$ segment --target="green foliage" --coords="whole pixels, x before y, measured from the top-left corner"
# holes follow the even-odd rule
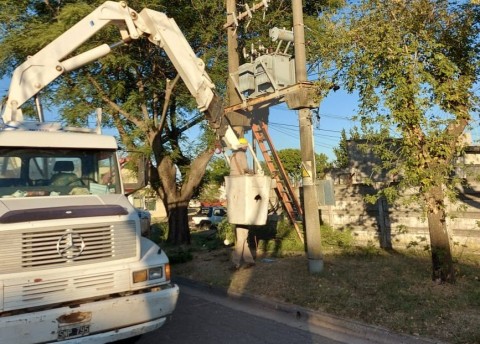
[[[297,182],[301,180],[302,176],[302,172],[301,168],[302,160],[301,152],[299,149],[287,148],[278,151],[278,155],[281,161],[286,172],[293,180]],[[323,178],[326,171],[332,167],[332,163],[328,162],[328,158],[325,154],[321,153],[319,154],[315,154],[317,174],[318,178]]]
[[[255,246],[261,251],[273,255],[281,256],[282,255],[294,252],[300,252],[304,250],[304,246],[299,239],[294,227],[286,220],[277,221],[276,219],[270,218],[265,226],[250,226],[249,235],[250,245]],[[219,247],[223,246],[226,241],[230,245],[235,244],[235,225],[229,223],[226,219],[218,225],[215,237],[218,248]]]
[[[333,164],[328,161],[328,158],[326,154],[322,153],[315,153],[315,160],[316,164],[317,178],[320,179],[326,178],[325,177],[326,172],[332,168]]]
[[[292,180],[297,181],[301,180],[301,162],[302,162],[300,149],[288,148],[290,149],[283,149],[278,151],[278,155],[282,163],[285,170]]]
[[[324,55],[330,66],[338,67],[335,77],[349,92],[357,91],[360,99],[359,119],[364,136],[375,155],[381,160],[374,172],[388,171],[390,178],[380,180],[385,188],[394,186],[400,191],[415,188],[419,191],[421,205],[426,212],[432,237],[432,266],[434,279],[450,282],[455,280],[448,235],[445,230],[446,214],[445,197],[456,198],[455,188],[458,178],[451,178],[455,171],[455,158],[462,153],[464,142],[462,136],[478,109],[479,99],[475,89],[480,79],[480,39],[480,8],[474,4],[432,0],[392,1],[362,0],[352,4],[351,8],[335,18],[339,34],[334,34],[337,54]],[[399,194],[391,189],[383,195],[390,198]],[[372,178],[372,184],[378,188],[382,186]]]
[[[167,241],[168,231],[168,223],[166,222],[156,222],[151,224],[151,234],[150,239],[156,243],[159,244],[163,243]]]
[[[181,245],[172,245],[167,243],[168,231],[168,222],[156,222],[151,225],[150,239],[162,248],[166,253],[168,257],[171,264],[182,263],[188,262],[193,259],[192,252],[192,248]]]
[[[202,202],[209,202],[207,203],[215,202],[219,201],[220,195],[220,190],[219,186],[215,183],[210,183],[208,184],[203,184],[201,187],[200,192],[198,196],[199,201]]]
[[[478,8],[467,5],[450,5],[445,1],[418,0],[407,2],[383,2],[364,0],[353,6],[352,11],[357,15],[351,16],[348,12],[340,22],[346,31],[343,47],[336,60],[339,71],[338,76],[344,81],[344,85],[349,91],[357,90],[360,95],[360,120],[367,139],[375,143],[377,155],[382,158],[385,168],[402,175],[400,187],[421,186],[422,193],[437,185],[448,184],[454,158],[461,149],[460,137],[478,103],[478,98],[473,91],[473,86],[478,80],[478,50],[479,19]],[[398,149],[392,150],[387,137],[400,137]]]
[[[251,226],[249,231],[252,242],[252,245],[256,245],[260,250],[274,256],[282,256],[297,252],[303,252],[305,249],[304,245],[300,240],[294,226],[288,221],[284,219],[283,220],[269,219],[268,223],[264,226]],[[354,240],[350,230],[347,229],[341,230],[334,229],[328,226],[321,226],[322,246],[329,249],[354,250]],[[217,244],[203,245],[211,248],[216,246],[221,246],[226,239],[232,245],[235,241],[235,225],[231,224],[226,219],[217,226],[216,236]],[[214,240],[211,236],[209,240]],[[195,243],[199,243],[197,238]]]
[[[235,241],[235,225],[231,224],[225,219],[221,222],[221,223],[217,225],[216,237],[222,244],[226,241],[233,244]]]
[[[300,240],[293,226],[285,219],[279,221],[276,219],[270,219],[265,226],[253,226],[250,230],[250,235],[257,246],[260,250],[274,256],[280,256],[295,252],[300,252],[304,251],[304,246]]]
[[[229,175],[230,170],[227,161],[222,157],[218,157],[214,156],[210,161],[206,172],[203,180],[209,183],[214,183],[217,185],[221,185],[224,181],[224,177]]]
[[[338,148],[334,146],[333,151],[336,157],[336,161],[334,163],[335,167],[340,168],[344,168],[348,167],[349,163],[349,156],[348,151],[347,138],[345,129],[342,129],[341,133],[341,137]]]
[[[200,232],[193,236],[194,240],[194,245],[197,250],[201,250],[203,251],[205,250],[210,251],[218,249],[222,247],[224,247],[224,243],[222,241],[218,240],[217,236],[215,232],[208,231],[206,232]]]
[[[334,247],[344,249],[348,249],[353,246],[354,240],[350,230],[346,229],[338,230],[340,229],[335,229],[329,226],[323,225],[321,227],[321,234],[322,246],[327,247]]]
[[[192,248],[181,245],[179,246],[165,246],[164,248],[167,255],[169,259],[170,264],[174,264],[185,263],[192,260],[193,258],[192,252]]]

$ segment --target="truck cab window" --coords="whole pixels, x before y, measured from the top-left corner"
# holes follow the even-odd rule
[[[0,150],[0,197],[62,196],[76,195],[121,193],[121,187],[117,179],[118,173],[116,151],[110,151],[65,149],[43,149],[39,150],[28,148],[19,148],[14,150]]]

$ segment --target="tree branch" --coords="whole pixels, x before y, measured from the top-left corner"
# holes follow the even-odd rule
[[[129,121],[133,123],[136,127],[143,128],[145,129],[143,124],[142,121],[138,120],[134,115],[125,111],[107,96],[100,85],[98,83],[91,75],[88,75],[88,79],[99,93],[103,101],[109,105],[112,109],[120,114],[121,114]]]
[[[142,112],[143,116],[144,123],[149,123],[150,119],[147,107],[145,103],[146,96],[145,95],[145,89],[144,84],[142,78],[138,77],[137,80],[137,85],[139,92],[142,96],[143,101],[142,102],[140,107]],[[137,67],[137,71],[136,75],[138,76],[142,74],[140,72]]]
[[[168,79],[167,79],[165,96],[164,101],[161,119],[158,125],[158,131],[161,133],[165,124],[166,117],[169,103],[170,103],[170,100],[173,88],[174,88],[180,77],[178,73],[172,81]]]
[[[194,187],[200,184],[200,182],[205,174],[206,168],[214,152],[214,149],[209,149],[204,152],[197,156],[197,157],[192,163],[190,167],[190,171],[194,171],[197,173],[189,173],[187,180],[183,184],[181,190],[182,194],[189,191],[193,194]],[[198,173],[198,171],[203,171],[203,173]],[[189,194],[189,199],[191,196]]]

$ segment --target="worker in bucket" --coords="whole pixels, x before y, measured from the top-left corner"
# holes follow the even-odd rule
[[[252,267],[256,264],[248,243],[249,229],[247,225],[240,225],[236,224],[235,229],[236,238],[235,247],[232,256],[232,261],[233,263],[232,270],[238,270],[242,266],[242,262],[246,264],[243,267],[248,268]],[[240,138],[238,148],[234,150],[230,160],[230,176],[240,176],[249,174],[253,174],[253,170],[249,169],[247,160],[246,151],[248,147],[248,141],[244,138]]]

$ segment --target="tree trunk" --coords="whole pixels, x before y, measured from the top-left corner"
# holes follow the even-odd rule
[[[455,282],[455,275],[448,233],[446,223],[446,216],[443,190],[441,186],[436,186],[426,193],[428,207],[427,211],[427,215],[430,238],[432,262],[432,280],[442,283],[444,282],[453,283]]]
[[[180,169],[170,156],[161,154],[163,152],[160,140],[160,134],[158,133],[155,138],[156,143],[151,145],[158,150],[155,155],[157,166],[151,166],[150,182],[156,189],[158,195],[162,200],[167,212],[169,227],[167,241],[176,244],[190,244],[190,232],[188,224],[188,204],[195,190],[200,184],[205,173],[206,167],[214,152],[213,148],[207,148],[207,150],[199,154],[190,164],[189,173],[182,174],[181,178],[182,182],[178,182],[177,177]]]
[[[385,250],[393,250],[392,244],[391,237],[391,225],[389,215],[388,205],[387,201],[384,197],[380,197],[377,202],[378,208],[378,216],[377,220],[380,234],[380,247]]]
[[[168,208],[168,222],[169,226],[167,241],[174,244],[190,244],[191,240],[189,227],[188,220],[188,202],[171,202]]]

